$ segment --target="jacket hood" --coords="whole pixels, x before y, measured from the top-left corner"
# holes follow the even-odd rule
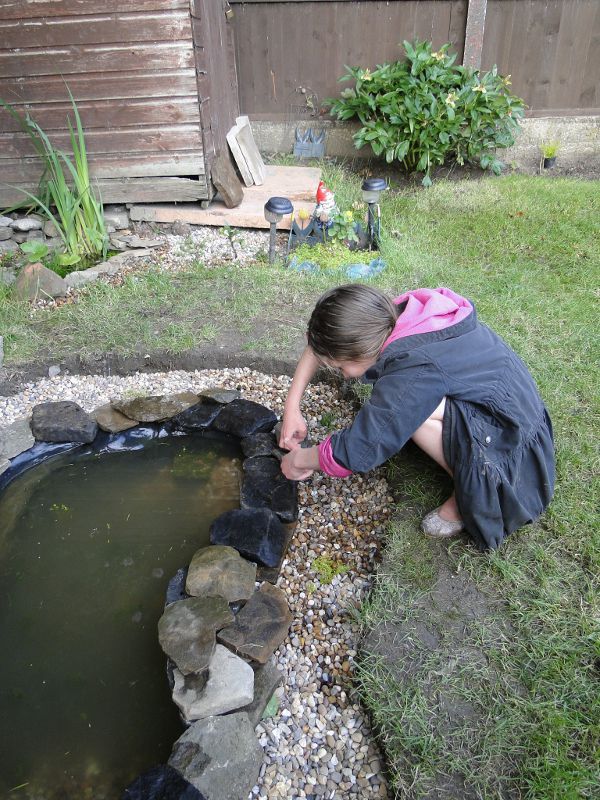
[[[407,303],[397,321],[393,331],[384,343],[382,350],[393,342],[404,337],[441,330],[457,324],[473,313],[473,305],[466,299],[447,288],[442,287],[437,289],[431,289],[423,288],[407,292],[393,300],[398,305]]]

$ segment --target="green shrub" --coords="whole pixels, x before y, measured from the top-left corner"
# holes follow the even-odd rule
[[[330,99],[331,114],[343,121],[357,116],[362,126],[354,136],[356,148],[369,144],[376,156],[385,156],[387,162],[400,161],[408,171],[424,171],[423,185],[431,185],[430,170],[452,158],[460,164],[475,163],[498,174],[503,165],[496,156],[495,150],[512,146],[524,111],[524,102],[509,91],[510,79],[499,76],[496,67],[482,75],[478,71],[454,64],[456,56],[448,54],[448,43],[435,53],[430,43],[417,41],[412,44],[404,41],[406,60],[379,65],[373,72],[359,67],[346,67],[347,73],[340,80],[354,80],[354,88],[346,88],[339,99]]]

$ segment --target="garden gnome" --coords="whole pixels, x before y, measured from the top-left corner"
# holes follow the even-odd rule
[[[326,185],[323,181],[319,181],[316,196],[317,204],[315,210],[315,218],[321,223],[321,227],[329,228],[332,223],[333,217],[337,211],[334,194]]]

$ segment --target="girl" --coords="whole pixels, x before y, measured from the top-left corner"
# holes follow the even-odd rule
[[[466,530],[481,548],[497,548],[507,534],[538,517],[548,505],[554,488],[554,450],[550,418],[525,365],[500,337],[479,321],[472,303],[448,289],[420,289],[405,293],[393,301],[377,289],[355,283],[330,290],[319,299],[308,324],[308,344],[298,364],[285,404],[279,446],[290,451],[282,460],[282,472],[290,479],[303,480],[319,469],[337,478],[370,470],[396,454],[410,438],[454,479],[453,495],[422,520],[422,530],[431,537],[445,538]],[[319,366],[339,369],[347,379],[363,376],[373,385],[372,395],[358,413],[351,426],[328,437],[316,447],[300,448],[308,430],[300,410],[301,396]]]

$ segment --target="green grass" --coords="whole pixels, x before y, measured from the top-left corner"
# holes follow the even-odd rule
[[[597,383],[600,190],[596,182],[510,175],[505,178],[436,183],[430,190],[390,191],[384,201],[382,254],[389,266],[373,283],[396,293],[417,286],[447,286],[475,300],[480,318],[497,330],[526,361],[538,383],[554,422],[557,450],[557,488],[553,504],[540,522],[513,534],[499,552],[484,556],[458,542],[448,546],[423,540],[418,531],[419,518],[448,494],[448,480],[411,448],[389,465],[398,511],[373,592],[362,613],[365,630],[376,631],[380,622],[431,624],[441,641],[440,651],[423,650],[408,676],[367,646],[359,664],[359,691],[370,709],[387,755],[398,796],[420,798],[442,777],[460,775],[466,787],[482,797],[520,796],[526,800],[592,798],[600,780],[600,676],[598,476],[600,472],[597,438],[599,411]],[[281,355],[301,341],[306,318],[317,295],[337,280],[335,276],[299,274],[262,264],[242,269],[234,265],[211,269],[199,263],[185,272],[162,274],[158,270],[130,275],[122,287],[94,284],[77,304],[35,313],[0,292],[0,330],[4,333],[7,364],[41,356],[169,347],[174,353],[202,343],[216,343],[235,332],[242,348],[271,350]],[[456,610],[429,607],[427,601],[439,589],[441,568],[470,577],[483,597],[490,597],[490,612],[469,622],[456,640]],[[350,177],[341,166],[326,165],[326,178],[343,208],[360,197],[360,177]],[[443,731],[444,695],[473,710],[473,716]],[[474,658],[452,659],[453,646]]]

